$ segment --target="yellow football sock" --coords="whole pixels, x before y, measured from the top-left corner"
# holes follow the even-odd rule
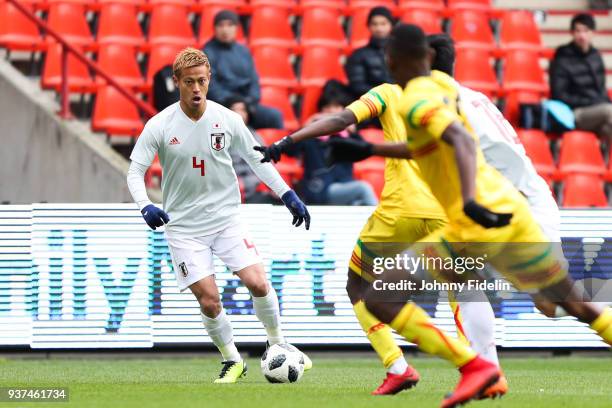
[[[422,308],[411,302],[408,302],[389,325],[401,335],[409,341],[416,344],[421,350],[430,354],[436,355],[449,361],[457,367],[461,367],[476,357],[476,353],[468,346],[460,341],[447,335],[446,333],[434,326],[429,316]]]
[[[464,344],[469,345],[470,343],[465,333],[463,326],[463,320],[460,307],[458,302],[457,302],[453,293],[449,291],[448,296],[450,305],[453,315],[457,331],[457,335],[458,339],[464,343]]]
[[[403,353],[395,341],[390,327],[379,320],[367,310],[365,303],[359,300],[353,307],[356,316],[362,328],[366,334],[373,348],[376,352],[381,360],[385,368],[389,368],[397,359],[402,357]]]
[[[608,345],[612,346],[612,310],[610,307],[606,307],[599,317],[592,322],[590,326],[593,330],[595,330],[599,335]]]

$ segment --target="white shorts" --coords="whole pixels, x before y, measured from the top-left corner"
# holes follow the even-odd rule
[[[254,264],[261,263],[261,259],[256,248],[251,239],[247,229],[240,221],[236,221],[225,229],[214,234],[198,237],[175,236],[166,234],[166,238],[172,259],[179,290],[183,291],[196,282],[215,273],[213,255],[217,256],[234,273]]]

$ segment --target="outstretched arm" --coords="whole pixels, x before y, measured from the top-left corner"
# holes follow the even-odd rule
[[[254,150],[261,152],[263,154],[262,163],[272,161],[276,162],[280,161],[282,153],[287,153],[294,143],[318,137],[325,136],[336,133],[343,130],[352,125],[357,123],[357,119],[351,110],[346,109],[337,114],[324,115],[319,119],[310,123],[301,129],[285,137],[279,141],[269,146],[255,146]]]

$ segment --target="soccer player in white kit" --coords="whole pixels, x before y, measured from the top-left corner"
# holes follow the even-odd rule
[[[222,371],[214,383],[233,383],[246,374],[247,368],[234,343],[231,324],[222,307],[214,274],[213,255],[218,256],[241,280],[251,293],[256,315],[265,327],[269,345],[285,342],[281,329],[278,299],[274,289],[267,279],[263,265],[256,248],[239,216],[240,194],[238,182],[229,151],[238,153],[251,167],[260,180],[279,196],[293,215],[293,224],[297,227],[303,223],[309,228],[310,216],[305,206],[288,186],[270,163],[259,163],[260,155],[252,149],[257,143],[239,115],[206,98],[211,72],[207,56],[201,50],[186,48],[177,55],[173,65],[173,79],[180,92],[180,101],[166,108],[147,122],[133,150],[127,180],[129,189],[145,220],[152,229],[165,225],[165,233],[171,255],[179,289],[183,291],[189,288],[200,304],[203,323],[209,336],[223,356]],[[163,210],[152,204],[147,195],[143,176],[158,153],[163,172],[162,186]],[[311,368],[312,362],[304,355],[305,369]]]

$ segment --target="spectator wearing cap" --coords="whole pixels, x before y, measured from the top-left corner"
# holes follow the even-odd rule
[[[237,14],[228,10],[223,10],[216,14],[213,22],[214,26],[214,37],[204,45],[204,51],[208,56],[211,64],[212,78],[208,92],[208,98],[219,103],[223,103],[231,97],[238,95],[243,97],[252,113],[249,124],[254,129],[265,128],[283,128],[282,112],[274,108],[260,105],[260,90],[259,79],[253,59],[248,48],[236,42],[239,19]]]
[[[392,81],[385,62],[384,49],[389,35],[395,22],[391,12],[387,7],[373,7],[368,14],[367,23],[371,36],[367,45],[357,49],[350,55],[346,62],[345,67],[346,72],[349,83],[349,88],[354,98],[359,97],[375,86]]]
[[[570,29],[573,38],[571,42],[557,48],[549,70],[549,78],[552,98],[563,102],[570,106],[574,112],[577,129],[595,132],[602,137],[612,137],[612,105],[608,96],[605,81],[605,68],[601,54],[592,44],[593,33],[596,27],[594,18],[588,14],[577,14],[571,21]]]

